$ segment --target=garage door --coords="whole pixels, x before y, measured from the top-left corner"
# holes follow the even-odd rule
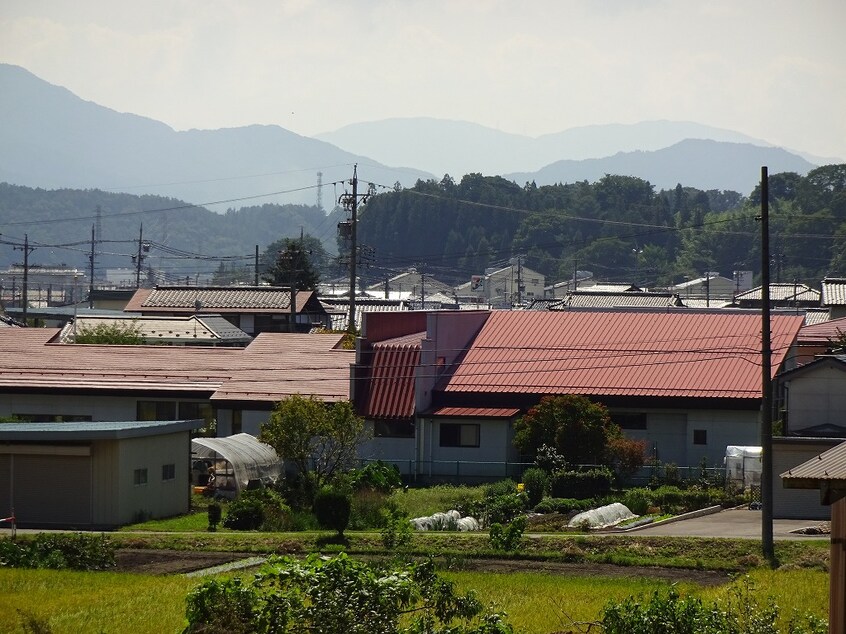
[[[16,517],[19,524],[60,525],[71,527],[92,524],[91,493],[91,458],[87,456],[25,455],[19,454],[7,457],[13,460],[11,467],[13,482],[13,499]]]

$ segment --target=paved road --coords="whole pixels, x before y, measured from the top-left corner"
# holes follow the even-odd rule
[[[688,536],[761,539],[762,512],[745,509],[730,509],[709,515],[645,527],[629,534],[649,535]],[[773,523],[773,539],[792,539],[796,540],[813,539],[828,539],[829,535],[807,535],[790,533],[794,530],[822,524],[820,520],[794,520],[776,519]]]

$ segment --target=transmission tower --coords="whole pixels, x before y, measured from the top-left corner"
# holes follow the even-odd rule
[[[322,176],[323,176],[322,172],[317,172],[317,199],[316,204],[318,209],[322,211],[323,210],[322,199]]]

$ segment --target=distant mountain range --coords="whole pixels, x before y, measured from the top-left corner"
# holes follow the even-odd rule
[[[208,208],[217,211],[270,202],[317,204],[317,172],[322,172],[323,184],[351,178],[353,163],[360,163],[360,174],[381,184],[413,185],[419,178],[430,178],[429,174],[411,169],[392,169],[319,140],[303,137],[277,126],[252,126],[228,129],[176,131],[161,122],[131,114],[120,113],[84,100],[65,89],[45,82],[20,67],[0,63],[0,181],[33,187],[52,188],[101,189],[110,191],[167,196],[198,204],[232,200]],[[324,208],[333,208],[335,188],[324,189]],[[264,196],[273,192],[289,193]]]
[[[760,166],[767,165],[771,174],[789,170],[803,174],[818,164],[838,161],[808,158],[732,131],[685,122],[655,121],[629,125],[588,126],[535,138],[510,134],[466,122],[426,119],[397,119],[357,124],[310,139],[276,126],[250,126],[230,129],[177,131],[152,119],[115,111],[81,99],[66,89],[45,82],[20,67],[0,63],[0,181],[33,187],[91,189],[166,196],[204,205],[217,212],[269,202],[317,204],[317,172],[322,172],[324,208],[331,209],[342,189],[326,185],[351,178],[353,164],[358,162],[360,178],[386,186],[414,184],[418,179],[440,178],[447,172],[457,181],[466,173],[498,174],[522,184],[530,180],[541,184],[599,179],[606,173],[639,176],[659,188],[673,188],[677,183],[701,189],[719,189],[750,193],[759,180]]]

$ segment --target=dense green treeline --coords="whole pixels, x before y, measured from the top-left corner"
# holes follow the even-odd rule
[[[255,244],[263,252],[269,245],[286,237],[298,237],[303,233],[322,238],[325,244],[334,249],[337,222],[342,219],[343,213],[334,212],[328,216],[316,206],[268,204],[231,209],[221,214],[174,199],[90,190],[43,190],[0,183],[0,241],[22,243],[26,234],[34,248],[30,257],[32,264],[54,265],[61,264],[87,269],[92,227],[96,221],[96,208],[101,210],[102,243],[98,244],[96,261],[98,268],[134,267],[131,256],[137,253],[139,233],[143,224],[143,239],[152,246],[145,254],[146,264],[165,270],[173,281],[198,273],[218,271],[223,256],[239,256],[243,259],[223,260],[224,268],[254,268]],[[22,254],[7,244],[0,244],[0,267],[22,262]],[[202,258],[187,257],[184,253],[203,254]]]
[[[447,175],[440,181],[419,181],[414,187],[374,195],[359,213],[358,239],[372,255],[358,270],[365,282],[384,278],[385,273],[417,265],[444,282],[458,283],[521,254],[525,265],[545,274],[549,282],[570,279],[575,269],[592,271],[597,279],[631,282],[650,287],[663,286],[714,271],[726,276],[737,270],[760,271],[759,233],[760,187],[747,196],[731,191],[703,191],[681,185],[658,192],[647,180],[610,174],[597,181],[540,186],[530,183],[520,186],[503,178],[469,174],[457,182]],[[144,241],[151,243],[144,264],[165,271],[167,280],[177,282],[201,273],[214,273],[219,282],[252,280],[255,244],[262,253],[261,271],[268,271],[285,238],[307,237],[306,251],[323,279],[345,274],[331,254],[337,249],[346,256],[350,244],[336,240],[337,223],[347,217],[339,208],[327,215],[315,206],[268,204],[231,209],[220,214],[173,199],[89,190],[42,190],[0,183],[0,267],[22,262],[22,251],[11,248],[27,235],[33,247],[30,264],[65,265],[87,269],[91,235],[98,206],[101,211],[102,242],[97,245],[97,268],[131,268],[142,223]],[[817,285],[824,276],[846,276],[846,164],[822,166],[803,176],[794,173],[770,174],[772,279]]]
[[[747,197],[732,191],[703,191],[679,185],[673,190],[655,191],[651,183],[635,177],[607,175],[595,183],[582,182],[539,187],[529,182],[523,187],[501,178],[470,174],[457,183],[447,175],[440,181],[419,181],[414,188],[381,194],[371,199],[360,215],[359,235],[362,242],[375,248],[378,262],[387,267],[400,268],[417,265],[447,281],[460,282],[516,255],[526,255],[524,263],[555,281],[572,277],[573,268],[592,271],[597,279],[625,281],[647,286],[666,285],[713,271],[729,276],[733,270],[760,270],[759,232],[760,192],[758,188]],[[773,280],[798,281],[817,285],[821,277],[846,274],[846,165],[828,165],[813,170],[805,177],[792,173],[770,175]]]

